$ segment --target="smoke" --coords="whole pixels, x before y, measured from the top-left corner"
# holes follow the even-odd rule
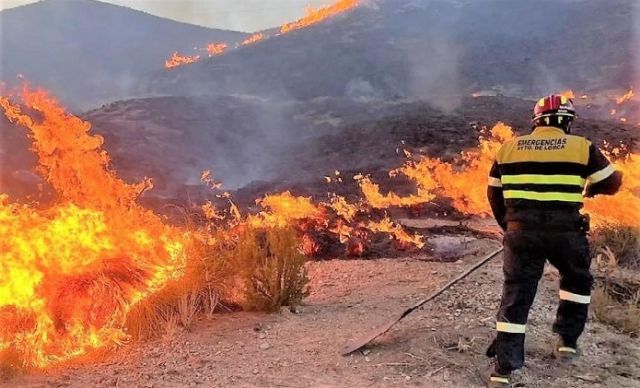
[[[408,88],[410,96],[427,100],[431,105],[448,113],[456,109],[462,101],[459,65],[462,54],[462,50],[446,39],[435,39],[424,42],[416,43],[409,51],[408,57],[409,69]]]
[[[378,98],[382,97],[380,93],[376,91],[369,81],[361,78],[357,78],[349,81],[345,88],[345,96],[349,98],[356,99],[369,99]]]
[[[139,0],[133,2],[129,0],[103,0],[108,2],[141,10],[155,15],[202,26],[239,31],[253,32],[278,26],[286,22],[300,18],[304,13],[307,6],[321,7],[331,4],[334,0],[310,0],[306,1],[294,0],[245,0],[241,1],[229,0]]]

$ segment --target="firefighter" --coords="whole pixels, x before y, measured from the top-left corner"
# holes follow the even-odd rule
[[[589,220],[579,212],[583,205],[583,197],[616,194],[622,182],[622,174],[614,168],[596,146],[583,137],[571,135],[571,127],[577,115],[572,100],[563,96],[552,95],[540,99],[534,109],[532,133],[514,139],[504,144],[497,154],[489,175],[488,198],[495,218],[504,231],[504,281],[501,305],[497,317],[497,336],[487,351],[487,356],[495,359],[495,366],[489,380],[489,387],[510,387],[510,372],[523,367],[525,332],[528,314],[535,297],[539,280],[547,260],[558,269],[560,276],[559,306],[553,330],[559,338],[553,352],[556,358],[571,360],[578,355],[577,342],[585,327],[593,279],[590,273],[590,258],[587,237]]]

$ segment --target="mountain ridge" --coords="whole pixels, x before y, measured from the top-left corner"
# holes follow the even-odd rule
[[[3,81],[11,83],[17,74],[23,74],[30,82],[51,90],[68,105],[79,110],[85,110],[101,103],[132,96],[132,87],[138,78],[155,69],[162,69],[165,61],[174,51],[185,52],[193,51],[193,47],[202,47],[211,42],[240,42],[246,37],[245,33],[212,29],[162,18],[145,12],[94,0],[69,1],[57,0],[45,0],[40,2],[0,11],[0,24],[2,28],[2,46],[3,54],[0,60],[0,76]]]
[[[404,97],[435,98],[444,95],[467,95],[474,91],[490,89],[497,93],[525,97],[548,93],[550,89],[574,88],[585,91],[628,88],[633,82],[634,21],[632,0],[614,0],[607,2],[584,0],[579,2],[542,0],[534,3],[522,0],[492,0],[480,2],[431,1],[427,3],[412,2],[397,6],[399,2],[383,1],[363,6],[314,26],[285,35],[272,38],[243,49],[168,72],[155,72],[139,83],[139,92],[146,95],[163,94],[198,95],[212,93],[229,94],[238,93],[304,99],[325,96]]]

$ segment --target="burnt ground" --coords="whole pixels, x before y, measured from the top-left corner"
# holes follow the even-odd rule
[[[175,333],[155,342],[129,345],[95,363],[68,368],[43,374],[18,377],[6,383],[7,387],[285,387],[385,387],[389,386],[466,388],[482,386],[483,376],[489,364],[483,353],[493,335],[494,317],[500,298],[502,277],[501,260],[497,259],[419,311],[412,314],[366,351],[343,358],[337,352],[344,343],[388,321],[405,308],[428,295],[480,257],[500,245],[496,240],[449,236],[431,236],[431,244],[444,250],[455,249],[469,253],[453,263],[433,262],[431,256],[421,255],[410,258],[348,261],[336,260],[309,263],[311,294],[296,314],[285,309],[279,314],[236,313],[218,314],[211,319],[199,318],[191,331]],[[551,326],[555,314],[558,274],[550,268],[544,274],[528,326],[526,367],[516,375],[517,386],[533,388],[550,387],[640,387],[640,342],[592,320],[582,340],[583,357],[573,365],[559,365],[548,356],[553,342]],[[422,222],[413,220],[412,226],[420,226]]]
[[[369,100],[325,97],[307,101],[275,101],[246,96],[201,96],[148,98],[116,102],[81,115],[92,124],[92,131],[104,137],[106,149],[119,176],[128,182],[137,182],[147,176],[154,181],[154,190],[145,193],[144,202],[159,210],[165,203],[198,204],[214,196],[199,180],[202,171],[210,169],[240,204],[251,204],[264,193],[290,190],[297,195],[324,196],[328,190],[343,194],[358,193],[350,177],[359,173],[371,174],[384,185],[389,170],[401,166],[405,160],[402,148],[430,156],[451,159],[462,151],[476,147],[480,129],[503,121],[521,133],[529,130],[532,101],[506,97],[468,97],[450,105],[456,109],[444,113],[423,100]],[[49,191],[39,176],[33,172],[36,161],[29,148],[25,130],[9,124],[0,117],[0,190],[14,200],[47,199]],[[608,111],[607,106],[579,107],[585,118],[578,121],[574,132],[590,137],[599,146],[605,139],[612,144],[623,142],[637,152],[638,128],[634,120],[626,124],[595,119],[589,111]],[[323,176],[331,174],[336,170],[344,172],[346,187],[327,187]],[[400,182],[389,182],[396,189]]]

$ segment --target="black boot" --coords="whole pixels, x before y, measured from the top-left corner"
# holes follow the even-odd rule
[[[580,353],[576,344],[575,341],[566,341],[560,337],[559,337],[557,342],[553,350],[553,357],[561,361],[566,362],[572,362],[579,357]]]
[[[487,388],[506,388],[511,387],[511,380],[509,374],[500,374],[494,371],[491,374],[489,378]]]
[[[485,355],[490,358],[495,358],[497,354],[496,344],[496,340],[495,338],[487,349]]]

